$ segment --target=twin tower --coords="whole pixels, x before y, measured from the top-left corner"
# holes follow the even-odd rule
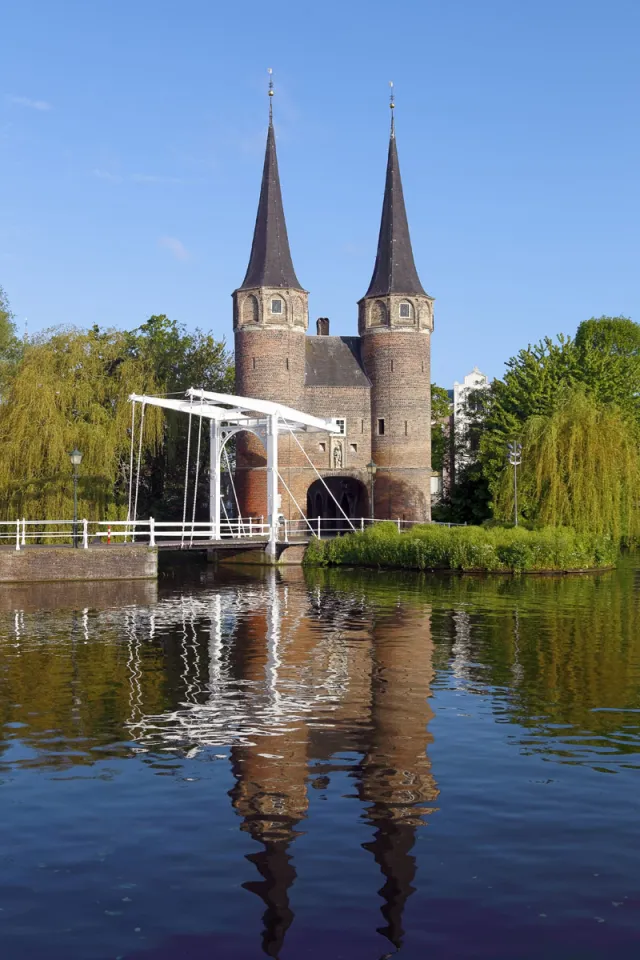
[[[392,111],[392,119],[382,213],[375,264],[369,288],[358,304],[358,336],[330,336],[328,318],[317,319],[317,336],[308,336],[308,294],[297,278],[289,247],[277,161],[275,137],[271,109],[259,203],[249,263],[242,285],[232,293],[237,395],[279,402],[311,414],[338,420],[339,433],[299,435],[303,450],[290,435],[279,438],[281,511],[289,519],[321,517],[345,523],[343,513],[351,518],[370,517],[424,521],[430,520],[431,447],[430,342],[433,326],[433,299],[425,292],[415,267],[403,194]],[[236,486],[242,516],[266,516],[266,458],[259,439],[245,433],[237,437]]]

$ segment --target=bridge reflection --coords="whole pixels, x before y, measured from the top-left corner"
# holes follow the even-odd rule
[[[261,847],[246,857],[256,872],[242,886],[264,902],[262,947],[267,956],[278,957],[294,915],[289,896],[297,876],[294,844],[309,814],[310,767],[319,785],[326,787],[334,771],[345,767],[339,758],[348,753],[356,761],[348,765],[363,816],[373,832],[371,840],[362,845],[380,867],[383,924],[377,929],[398,949],[403,943],[403,909],[412,892],[416,866],[412,851],[416,832],[432,809],[438,791],[427,754],[432,651],[429,609],[400,604],[381,610],[356,595],[348,601],[329,590],[308,588],[300,570],[267,573],[266,578],[223,587],[210,598],[185,599],[179,611],[175,605],[157,608],[149,633],[174,622],[182,628],[183,700],[177,709],[154,715],[143,714],[134,695],[130,731],[139,742],[154,750],[164,745],[191,751],[228,744],[235,783],[228,796],[245,830]],[[208,682],[205,688],[198,678],[197,638],[208,624]],[[145,624],[138,623],[136,633],[145,634]],[[135,664],[130,673],[135,685]]]
[[[347,775],[355,787],[344,802],[351,804],[354,827],[366,823],[370,838],[361,846],[379,867],[382,920],[377,929],[397,948],[403,943],[403,911],[412,891],[416,867],[412,850],[418,829],[431,811],[438,792],[428,756],[432,663],[431,612],[425,602],[373,601],[365,589],[344,592],[306,576],[300,567],[258,573],[217,571],[212,585],[166,587],[158,593],[155,585],[57,586],[51,594],[45,590],[8,592],[0,609],[0,639],[11,651],[0,674],[0,724],[18,720],[21,741],[28,749],[19,765],[50,768],[95,764],[98,757],[143,754],[155,766],[162,755],[228,757],[234,782],[228,796],[243,833],[255,841],[243,887],[264,903],[261,939],[264,953],[278,958],[294,918],[292,890],[299,874],[305,877],[306,861],[296,856],[296,843],[321,799]],[[0,740],[0,773],[12,739]]]

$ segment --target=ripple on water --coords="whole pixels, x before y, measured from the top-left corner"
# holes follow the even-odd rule
[[[331,571],[211,572],[156,594],[132,585],[121,598],[107,584],[67,600],[58,585],[48,598],[45,587],[0,616],[0,928],[6,956],[41,958],[254,956],[349,956],[350,960],[394,954],[506,958],[634,956],[637,927],[638,771],[640,764],[640,640],[633,560],[614,575],[596,579],[470,579]]]

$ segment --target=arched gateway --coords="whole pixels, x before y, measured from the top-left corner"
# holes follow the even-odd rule
[[[346,531],[352,529],[349,520],[370,516],[370,509],[365,485],[355,477],[331,475],[316,479],[308,488],[306,506],[308,518],[320,521],[319,529]]]

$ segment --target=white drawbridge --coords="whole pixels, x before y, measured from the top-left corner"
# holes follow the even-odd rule
[[[128,510],[126,520],[66,520],[17,518],[0,522],[0,541],[14,542],[17,552],[26,546],[69,542],[87,549],[95,543],[148,543],[151,547],[236,549],[247,547],[246,540],[266,548],[268,555],[275,558],[278,543],[300,542],[301,538],[334,536],[388,521],[365,517],[349,517],[301,443],[298,434],[317,432],[341,435],[341,424],[335,419],[314,416],[276,402],[190,388],[183,399],[131,394],[132,407]],[[182,521],[156,521],[153,517],[138,520],[138,498],[142,468],[145,410],[148,405],[187,414],[189,421],[185,469],[185,482]],[[241,516],[226,445],[230,438],[245,430],[258,437],[266,449],[267,517],[256,519]],[[319,516],[309,519],[278,470],[278,436],[290,434],[334,505],[337,519],[332,526]],[[195,522],[203,423],[210,420],[210,517],[208,522]],[[229,519],[222,495],[222,464],[224,458],[238,513],[237,519]],[[198,421],[191,517],[187,518],[193,417]],[[300,515],[300,520],[285,519],[280,513],[280,483]],[[398,531],[409,530],[419,522],[396,518]]]
[[[134,394],[129,397],[132,403],[132,427],[129,502],[129,520],[135,525],[136,519],[145,406],[155,406],[187,414],[190,418],[185,475],[183,534],[187,521],[187,494],[192,417],[199,418],[191,536],[193,540],[202,422],[203,418],[210,421],[210,540],[220,542],[223,531],[221,478],[223,457],[229,465],[226,447],[228,440],[240,432],[247,431],[258,437],[265,446],[267,463],[267,522],[264,532],[268,541],[267,552],[275,556],[279,533],[279,480],[283,483],[309,529],[313,531],[302,509],[280,475],[278,467],[278,436],[289,432],[305,453],[296,434],[314,432],[339,433],[339,425],[335,420],[313,416],[274,402],[190,388],[184,400]],[[137,477],[134,482],[135,404],[141,405],[139,432],[138,465]],[[309,460],[318,477],[322,479]]]
[[[69,542],[88,550],[90,543],[134,542],[169,548],[237,547],[234,541],[257,541],[275,558],[278,542],[291,542],[289,537],[330,536],[384,522],[370,517],[352,518],[347,515],[300,442],[299,435],[312,432],[341,433],[340,424],[334,419],[313,416],[279,403],[190,388],[182,399],[132,394],[131,442],[129,472],[129,502],[126,520],[39,520],[22,518],[0,522],[0,542],[10,540],[18,551],[31,544]],[[138,496],[141,474],[145,410],[148,405],[184,413],[189,417],[182,521],[156,521],[152,518],[138,519]],[[267,518],[241,518],[226,445],[229,439],[245,430],[259,438],[266,448]],[[292,436],[315,475],[324,486],[342,520],[332,528],[319,518],[308,519],[278,470],[278,437],[285,434]],[[210,519],[207,523],[195,522],[203,421],[210,420]],[[230,521],[222,496],[221,481],[223,459],[226,465],[238,511],[238,518]],[[198,422],[191,518],[187,518],[192,427],[194,416]],[[284,520],[280,514],[279,482],[300,515],[300,520]],[[417,521],[397,520],[398,531],[411,529]]]

